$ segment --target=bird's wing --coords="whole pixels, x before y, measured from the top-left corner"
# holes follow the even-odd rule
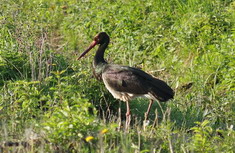
[[[107,65],[102,74],[102,78],[106,85],[113,89],[112,90],[134,94],[146,94],[150,93],[157,99],[161,101],[166,101],[174,97],[174,91],[163,81],[153,77],[145,72],[139,69],[125,66],[113,65]]]
[[[133,68],[131,68],[134,74],[138,75],[143,78],[144,78],[145,82],[145,85],[146,83],[148,87],[148,91],[156,98],[161,101],[166,101],[173,98],[174,96],[174,92],[172,88],[167,85],[167,83],[161,80],[154,77],[153,77],[145,72],[139,69]]]
[[[133,94],[147,94],[148,92],[147,88],[145,84],[146,79],[140,76],[141,75],[136,74],[133,68],[123,66],[113,65],[108,65],[104,70],[102,74],[102,78],[106,84],[114,90],[116,91],[125,92]]]

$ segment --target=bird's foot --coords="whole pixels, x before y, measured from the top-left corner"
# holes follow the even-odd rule
[[[150,123],[150,121],[148,120],[144,120],[143,123],[143,129],[146,130],[146,128]]]

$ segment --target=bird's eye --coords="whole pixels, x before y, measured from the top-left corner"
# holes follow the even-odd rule
[[[95,38],[94,36],[94,40],[97,41],[98,39],[97,35]]]

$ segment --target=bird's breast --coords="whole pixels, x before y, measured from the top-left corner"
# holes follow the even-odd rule
[[[106,65],[106,63],[102,63],[98,64],[97,65],[93,63],[93,68],[92,66],[93,74],[94,76],[97,80],[102,81],[102,73]]]

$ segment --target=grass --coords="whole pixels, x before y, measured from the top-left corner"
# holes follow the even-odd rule
[[[235,2],[228,0],[187,0],[151,1],[141,0],[133,2],[118,0],[93,1],[59,0],[24,0],[20,1],[8,0],[1,0],[0,5],[0,87],[0,152],[142,152],[234,152],[235,133],[234,129],[235,103],[235,84],[234,80],[235,70],[234,44],[235,28]],[[146,99],[136,99],[131,102],[132,120],[130,131],[126,132],[123,127],[118,128],[121,121],[124,126],[125,118],[125,103],[115,100],[105,88],[103,83],[97,81],[93,78],[90,66],[93,58],[94,51],[81,61],[76,61],[76,57],[87,47],[94,36],[101,31],[105,31],[111,36],[111,42],[105,56],[108,62],[137,67],[167,82],[174,90],[176,94],[173,100],[161,104],[162,111],[156,101],[150,113],[150,123],[144,129],[143,124],[144,113],[147,108],[148,103]]]

